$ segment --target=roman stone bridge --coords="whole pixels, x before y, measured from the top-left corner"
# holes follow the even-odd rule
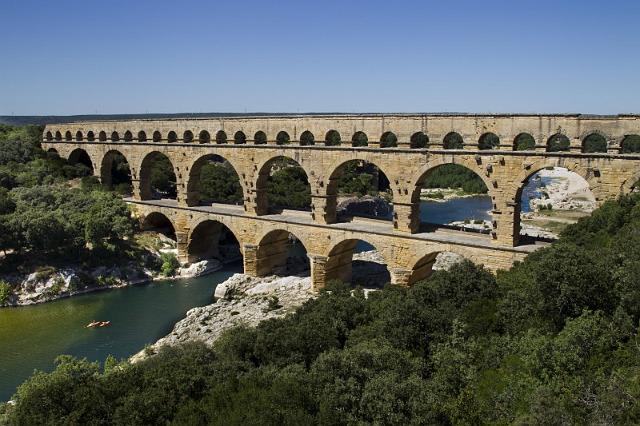
[[[53,150],[74,162],[82,161],[91,165],[96,175],[109,184],[114,157],[124,155],[131,170],[134,192],[129,201],[143,218],[164,217],[171,221],[176,233],[180,257],[183,261],[194,260],[208,252],[224,224],[241,244],[246,274],[266,275],[286,262],[288,234],[293,234],[304,244],[311,262],[312,279],[317,287],[334,278],[349,280],[353,250],[358,239],[372,244],[382,253],[394,283],[407,285],[428,275],[437,253],[444,251],[457,253],[493,270],[504,269],[540,246],[520,239],[520,209],[522,189],[533,174],[547,167],[564,167],[586,179],[598,203],[632,190],[640,175],[640,116],[528,115],[394,114],[390,115],[322,115],[226,117],[219,118],[82,122],[47,126],[42,137],[44,150]],[[492,227],[488,235],[427,228],[420,222],[420,189],[428,174],[442,164],[459,164],[478,174],[485,183],[492,201]],[[338,181],[348,164],[354,160],[372,163],[387,176],[393,197],[393,216],[391,222],[358,218],[343,220],[336,215]],[[296,161],[306,172],[312,196],[310,212],[271,211],[267,195],[267,180],[274,163],[284,157]],[[200,170],[214,155],[226,159],[237,172],[243,192],[243,205],[200,205]],[[151,165],[162,155],[172,162],[177,180],[176,200],[155,200],[151,185]]]

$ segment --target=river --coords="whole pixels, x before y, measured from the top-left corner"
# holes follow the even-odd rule
[[[68,354],[89,359],[102,361],[110,354],[118,358],[125,358],[137,352],[170,332],[176,322],[182,318],[190,308],[210,304],[215,286],[237,272],[241,272],[241,263],[229,265],[223,270],[203,277],[191,279],[158,281],[146,284],[92,293],[33,306],[0,309],[0,397],[0,401],[8,401],[18,385],[31,375],[34,369],[52,370],[54,358],[59,354]],[[97,329],[88,329],[84,326],[93,320],[111,320],[111,326]]]
[[[17,385],[30,376],[34,369],[52,370],[54,358],[61,353],[94,360],[103,361],[109,354],[119,358],[126,358],[170,332],[174,325],[190,308],[210,304],[215,286],[236,272],[241,272],[241,263],[228,265],[224,270],[203,277],[192,279],[170,280],[93,293],[34,306],[0,309],[0,401],[8,400],[14,392]],[[490,218],[491,200],[485,195],[448,200],[444,202],[422,201],[421,221],[439,224],[445,224],[457,220]],[[84,326],[93,320],[111,320],[111,326],[98,329],[88,329]],[[371,249],[363,246],[359,250]]]

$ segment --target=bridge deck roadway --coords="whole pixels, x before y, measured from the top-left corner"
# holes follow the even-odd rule
[[[420,241],[441,243],[503,251],[508,251],[527,254],[549,243],[539,241],[514,247],[497,245],[488,235],[472,232],[440,228],[434,231],[410,234],[398,232],[394,232],[391,222],[387,221],[354,217],[352,221],[329,224],[321,224],[314,221],[308,212],[286,211],[282,213],[257,216],[245,212],[242,206],[218,204],[188,207],[179,205],[177,201],[172,199],[152,200],[138,200],[127,197],[126,202],[132,204],[188,212],[196,212],[210,215],[234,217],[252,221],[267,222],[273,223],[275,227],[281,227],[280,224],[297,225],[319,229],[325,229],[335,231],[346,231],[356,234],[361,233],[363,241],[367,241],[366,235],[375,235],[391,237],[395,239],[415,240]]]

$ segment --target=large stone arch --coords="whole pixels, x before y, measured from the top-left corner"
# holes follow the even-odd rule
[[[221,237],[223,237],[225,232],[230,233],[237,242],[240,250],[243,245],[241,234],[233,225],[232,220],[225,220],[225,217],[202,217],[190,224],[187,238],[186,251],[187,261],[192,262],[209,258],[219,258],[221,261],[224,256],[219,252],[219,245]]]
[[[602,185],[601,178],[599,174],[595,172],[595,169],[572,161],[566,161],[562,158],[554,159],[542,159],[532,164],[513,179],[516,184],[508,188],[505,194],[505,200],[513,206],[513,225],[512,229],[513,245],[517,246],[520,240],[522,199],[522,192],[532,176],[544,169],[559,167],[564,168],[573,173],[579,176],[587,182],[590,191],[594,197],[597,205],[600,205],[607,197],[606,189]]]
[[[262,232],[256,239],[258,242],[255,252],[254,264],[252,267],[256,276],[263,276],[271,274],[280,274],[286,271],[287,261],[289,257],[290,235],[301,243],[308,255],[309,242],[306,238],[306,235],[300,234],[302,238],[286,229],[273,229]],[[247,268],[247,259],[245,259],[245,271]]]
[[[387,178],[391,192],[395,196],[397,192],[396,179],[384,171],[388,169],[393,170],[389,167],[382,167],[376,162],[364,159],[356,158],[340,158],[337,162],[333,164],[327,169],[329,173],[326,178],[325,187],[322,195],[325,201],[324,211],[326,223],[330,223],[336,221],[336,213],[338,190],[338,183],[347,166],[354,162],[360,162],[367,163],[377,168],[379,172],[383,174]]]
[[[255,176],[254,189],[255,187],[255,213],[259,215],[268,214],[270,210],[268,195],[268,182],[272,167],[277,161],[286,160],[295,162],[304,172],[308,183],[310,187],[311,195],[315,194],[314,185],[310,178],[313,174],[305,166],[302,161],[297,161],[292,157],[284,155],[276,155],[263,160],[259,164],[256,168],[258,172]]]
[[[424,181],[432,170],[440,166],[448,164],[453,164],[465,167],[476,174],[482,179],[488,190],[488,194],[494,199],[493,186],[493,181],[486,174],[486,165],[482,163],[478,164],[478,162],[475,158],[455,156],[441,156],[437,157],[434,157],[429,161],[427,165],[420,169],[411,181],[413,182],[413,187],[410,198],[412,203],[420,202],[420,190]]]
[[[121,151],[117,150],[108,150],[104,155],[101,162],[100,173],[100,177],[102,184],[106,187],[110,188],[112,185],[112,169],[114,161],[120,156],[123,158],[129,167],[130,173],[131,185],[133,181],[133,170],[131,170],[131,165],[127,158]]]
[[[392,269],[395,269],[395,263],[393,257],[388,253],[389,249],[382,246],[373,238],[368,234],[363,234],[357,238],[348,238],[337,242],[329,246],[324,254],[326,260],[324,264],[324,276],[322,280],[325,283],[334,280],[338,280],[344,282],[352,282],[354,256],[358,243],[361,241],[368,244],[374,248],[382,259],[386,269],[389,274],[389,282],[394,281]]]
[[[244,182],[240,177],[240,173],[238,173],[238,169],[234,163],[227,158],[215,153],[210,153],[202,156],[195,160],[189,169],[187,185],[186,202],[188,206],[198,206],[201,200],[200,193],[200,182],[202,167],[209,162],[213,160],[220,159],[229,163],[236,175],[241,188],[242,188],[242,194],[244,194],[246,190]]]
[[[161,157],[166,157],[171,164],[174,173],[176,177],[176,200],[180,202],[180,181],[178,171],[176,168],[176,162],[166,153],[154,150],[146,153],[143,157],[138,168],[137,166],[139,181],[139,198],[142,200],[148,200],[153,199],[151,180],[151,170],[154,162],[158,160]]]
[[[139,218],[142,231],[149,230],[155,230],[170,238],[175,240],[177,243],[177,232],[178,230],[175,219],[164,213],[159,211],[150,211]]]
[[[426,246],[426,250],[421,250],[409,257],[406,261],[409,272],[405,282],[409,286],[414,284],[418,281],[426,279],[434,272],[432,268],[439,254],[447,252],[456,254],[476,264],[482,264],[471,251],[462,246],[446,244],[434,244]]]
[[[94,174],[96,170],[95,167],[97,163],[91,157],[89,153],[84,149],[80,148],[76,148],[69,153],[68,158],[69,163],[74,164],[80,163],[86,166],[91,169],[91,174]]]

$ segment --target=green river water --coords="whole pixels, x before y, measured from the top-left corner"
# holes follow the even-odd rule
[[[213,292],[217,284],[225,280],[236,272],[241,272],[241,264],[232,264],[217,272],[200,278],[160,281],[118,289],[97,292],[33,306],[0,309],[0,401],[7,401],[15,391],[16,387],[31,375],[34,369],[51,370],[54,365],[53,360],[60,354],[68,354],[101,362],[110,354],[119,359],[130,356],[170,332],[176,322],[182,318],[189,309],[211,303]],[[97,329],[84,328],[91,320],[111,320],[111,326]]]

